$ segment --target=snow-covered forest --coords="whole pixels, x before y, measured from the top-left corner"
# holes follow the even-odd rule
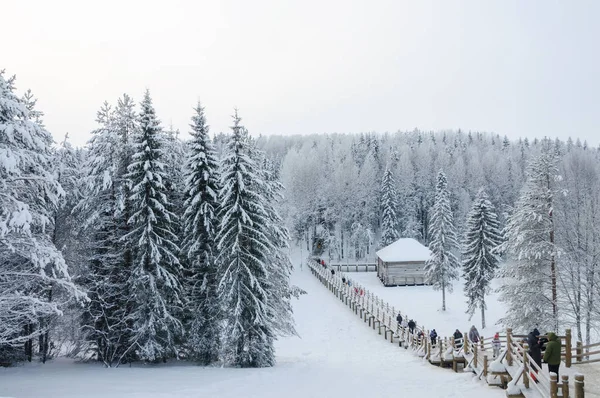
[[[595,304],[600,294],[600,227],[596,219],[600,210],[600,151],[575,138],[564,141],[552,139],[512,141],[498,134],[460,131],[264,136],[246,131],[237,110],[233,111],[231,132],[210,132],[202,104],[190,104],[190,130],[182,132],[163,127],[148,91],[137,100],[127,95],[100,106],[91,139],[85,148],[72,148],[67,138],[56,144],[44,126],[44,115],[31,92],[17,91],[15,80],[5,73],[0,75],[0,346],[0,364],[65,355],[98,360],[110,367],[137,361],[158,362],[174,358],[244,367],[268,367],[275,363],[274,340],[281,336],[296,334],[290,301],[302,292],[288,282],[292,268],[287,245],[300,245],[310,254],[330,259],[373,259],[376,250],[400,237],[413,237],[431,248],[433,255],[426,268],[433,288],[448,292],[454,279],[462,276],[466,281],[465,296],[465,312],[485,311],[485,297],[492,278],[499,278],[501,298],[509,309],[502,323],[519,331],[539,326],[549,331],[573,327],[577,339],[589,343],[600,327],[600,311]]]

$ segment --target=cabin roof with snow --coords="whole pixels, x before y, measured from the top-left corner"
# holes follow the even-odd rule
[[[387,263],[404,262],[426,262],[430,257],[431,253],[428,248],[412,238],[402,238],[376,252],[376,254],[382,261]]]

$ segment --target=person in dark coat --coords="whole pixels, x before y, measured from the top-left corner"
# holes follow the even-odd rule
[[[409,330],[412,335],[414,332],[415,326],[416,328],[416,323],[411,319],[408,323]]]
[[[480,339],[480,336],[478,331],[474,325],[472,325],[468,335],[470,341],[474,343],[478,343]]]
[[[342,283],[345,285],[346,283],[346,279],[343,275],[342,279]]]
[[[462,348],[463,344],[463,334],[457,329],[456,329],[453,335],[455,344],[455,347],[458,349]]]
[[[539,338],[540,333],[536,327],[535,329],[528,334],[527,339],[527,343],[529,347],[528,353],[530,357],[538,366],[541,370],[542,362],[542,357],[541,346]],[[537,369],[536,372],[537,374]]]
[[[399,312],[396,318],[398,324],[402,324],[402,321],[403,319],[400,312]]]
[[[331,271],[332,277],[335,273],[335,272],[332,267]]]
[[[434,328],[430,333],[430,337],[432,345],[435,345],[437,340],[437,333]]]

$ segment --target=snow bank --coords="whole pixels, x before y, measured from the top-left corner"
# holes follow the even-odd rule
[[[505,372],[507,371],[506,366],[502,363],[500,359],[497,359],[489,364],[489,368],[488,366],[489,371],[499,373]]]

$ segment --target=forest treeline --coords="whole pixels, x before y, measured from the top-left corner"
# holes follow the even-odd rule
[[[600,150],[576,139],[510,139],[497,134],[459,131],[426,132],[415,130],[395,133],[331,134],[285,137],[262,137],[257,140],[261,148],[281,163],[281,179],[286,188],[283,210],[294,238],[305,243],[314,253],[321,246],[332,260],[343,258],[374,260],[374,251],[398,237],[413,237],[431,248],[437,236],[443,230],[444,247],[436,252],[446,254],[441,271],[465,277],[468,312],[474,312],[473,305],[486,306],[483,297],[490,288],[489,281],[494,277],[509,311],[502,323],[517,330],[530,330],[535,326],[549,330],[575,329],[577,339],[588,342],[599,334],[600,314],[596,303],[600,290],[599,258],[600,228],[597,221],[600,202]],[[439,213],[444,206],[449,207],[440,225],[433,225],[436,208]],[[439,198],[441,177],[446,198]],[[453,279],[453,275],[445,275],[447,285]],[[456,245],[452,245],[452,234],[456,235]]]

